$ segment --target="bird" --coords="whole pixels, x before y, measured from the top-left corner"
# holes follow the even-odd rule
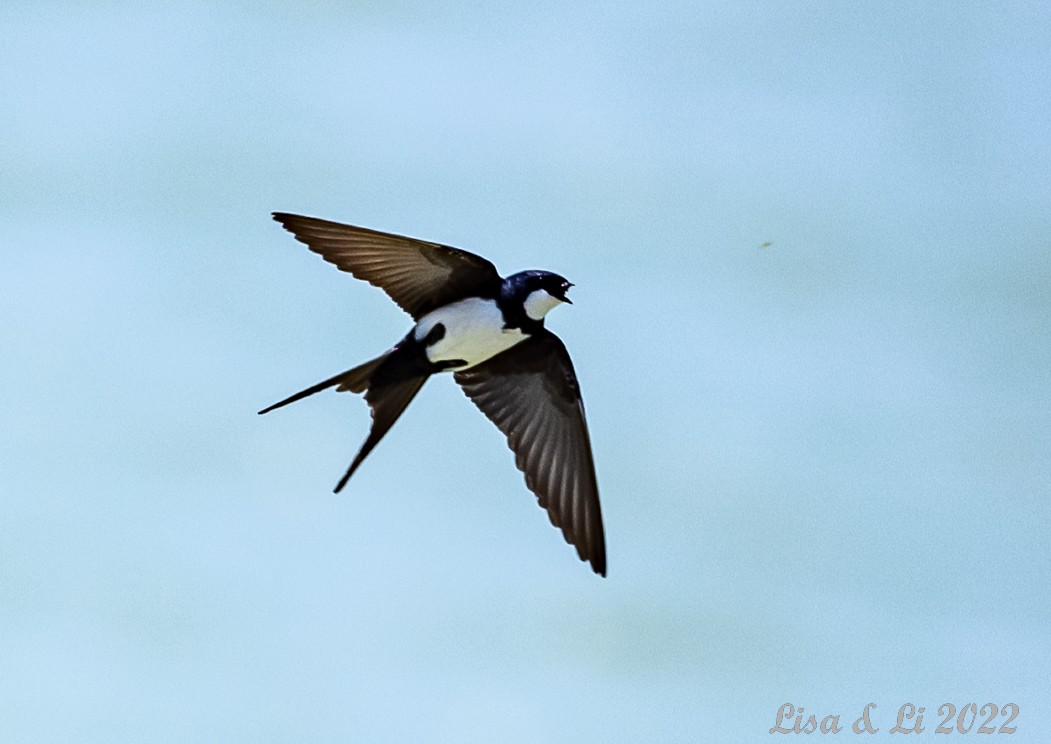
[[[560,304],[572,304],[566,293],[573,284],[557,273],[528,269],[502,278],[493,263],[480,256],[451,246],[297,214],[274,212],[271,216],[297,240],[343,271],[382,290],[415,321],[408,333],[385,353],[296,393],[259,411],[262,415],[329,388],[363,395],[372,415],[369,434],[333,491],[339,493],[431,376],[449,371],[464,393],[503,434],[526,483],[553,524],[597,575],[607,576],[605,540],[594,460],[577,376],[564,342],[544,326],[547,314]]]

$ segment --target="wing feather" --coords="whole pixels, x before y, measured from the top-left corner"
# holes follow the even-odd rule
[[[436,308],[470,296],[497,297],[501,280],[494,265],[484,258],[463,250],[435,243],[305,216],[276,212],[272,216],[298,240],[338,268],[383,290],[401,307],[417,320]]]
[[[583,406],[576,377],[567,351],[559,338],[546,330],[485,362],[454,374],[455,379],[476,405],[505,435],[519,469],[523,471],[528,488],[537,496],[540,506],[546,510],[552,523],[561,529],[567,542],[574,545],[581,559],[589,562],[597,574],[606,575],[605,541],[593,459]]]

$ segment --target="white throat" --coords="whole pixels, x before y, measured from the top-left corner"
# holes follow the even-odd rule
[[[535,321],[542,320],[549,311],[562,302],[541,288],[530,293],[523,304],[525,312],[529,318]]]

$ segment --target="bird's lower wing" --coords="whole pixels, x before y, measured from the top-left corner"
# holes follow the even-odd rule
[[[543,331],[485,362],[454,374],[455,379],[480,410],[503,432],[531,491],[535,494],[553,524],[561,529],[566,540],[575,547],[581,559],[589,562],[596,573],[606,575],[605,541],[593,459],[583,406],[571,361],[563,343],[552,332]]]

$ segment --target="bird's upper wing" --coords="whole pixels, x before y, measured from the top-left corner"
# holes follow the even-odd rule
[[[383,290],[401,307],[417,320],[435,308],[471,296],[496,297],[499,292],[501,280],[494,265],[480,256],[452,247],[305,216],[276,212],[272,216],[300,241],[342,270]]]
[[[484,414],[505,434],[529,489],[534,492],[555,526],[560,527],[567,542],[575,546],[581,559],[590,562],[594,571],[604,576],[606,572],[605,543],[594,464],[583,406],[576,377],[566,347],[556,335],[544,330],[487,361],[454,374],[455,379]]]

